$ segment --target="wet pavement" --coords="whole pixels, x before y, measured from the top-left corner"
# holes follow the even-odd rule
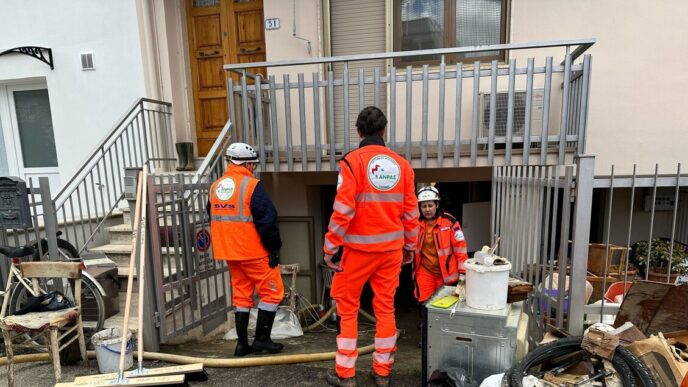
[[[334,361],[282,365],[238,368],[208,368],[209,381],[203,382],[190,382],[191,386],[323,386],[328,384],[324,381],[326,370],[334,366]],[[418,321],[416,309],[410,307],[397,310],[398,327],[401,333],[396,356],[392,381],[392,386],[420,386],[421,360],[421,350],[417,347],[420,337],[420,332],[417,328]],[[283,354],[329,352],[336,350],[335,338],[337,332],[327,331],[306,333],[303,337],[279,340],[286,345]],[[223,340],[220,336],[203,342],[163,347],[162,352],[195,356],[223,358],[231,358],[234,350],[235,342]],[[53,372],[51,363],[33,363],[15,365],[15,386],[54,386]],[[372,354],[359,356],[357,363],[357,379],[359,386],[374,386],[370,372],[372,361]],[[92,360],[89,368],[78,365],[62,367],[63,382],[71,381],[78,376],[98,373],[96,361]],[[374,325],[360,317],[359,347],[373,343]],[[6,385],[6,366],[0,366],[0,386]],[[145,367],[154,368],[169,365],[162,362],[145,362]]]

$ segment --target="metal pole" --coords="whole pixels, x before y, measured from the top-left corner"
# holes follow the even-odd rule
[[[49,256],[51,261],[59,260],[59,251],[57,243],[57,236],[56,236],[58,224],[55,209],[55,204],[51,197],[50,185],[49,184],[49,177],[39,177],[39,187],[43,209],[43,214],[46,236],[48,243]]]
[[[595,157],[591,155],[582,155],[577,157],[577,164],[575,192],[575,203],[573,221],[573,239],[570,286],[569,321],[569,332],[575,335],[582,334],[583,330],[587,268],[587,263],[592,207],[592,201],[594,178],[594,165]]]

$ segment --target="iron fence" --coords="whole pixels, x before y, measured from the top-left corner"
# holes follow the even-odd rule
[[[576,40],[413,51],[226,65],[224,69],[241,74],[237,81],[231,76],[227,78],[230,121],[239,123],[232,132],[233,138],[258,144],[262,171],[335,170],[337,159],[355,147],[354,123],[350,117],[351,113],[371,104],[382,107],[389,117],[387,139],[389,146],[420,167],[496,165],[542,165],[571,163],[573,153],[582,154],[585,149],[591,58],[587,53],[579,63],[575,62],[595,40]],[[562,62],[556,65],[551,55],[537,62],[533,57],[522,63],[516,61],[483,63],[479,61],[448,66],[444,61],[445,56],[460,53],[548,48],[561,47],[566,50]],[[439,66],[395,68],[392,59],[402,57],[421,57],[435,54],[443,59]],[[384,68],[374,67],[351,73],[348,65],[382,59],[391,65]],[[280,77],[249,74],[248,69],[258,67],[287,72]],[[318,67],[311,73],[298,72],[299,66]],[[335,71],[333,64],[341,65],[342,71]]]
[[[595,288],[594,303],[586,308],[589,322],[613,322],[613,316],[619,308],[619,303],[634,280],[648,280],[669,283],[688,282],[688,175],[681,172],[681,164],[677,164],[674,174],[660,174],[660,165],[655,165],[654,174],[637,174],[637,165],[633,165],[631,174],[620,175],[612,164],[609,175],[596,177],[594,184],[599,213],[593,215],[601,225],[592,236],[595,245],[591,245],[589,257],[591,270],[587,276]]]
[[[564,329],[576,334],[583,332],[583,310],[587,300],[584,292],[587,267],[587,249],[590,226],[590,203],[592,199],[592,189],[594,157],[583,156],[576,159],[576,165],[554,166],[508,166],[495,168],[493,176],[491,233],[494,243],[498,242],[497,254],[510,260],[512,266],[511,275],[534,284],[534,290],[527,302],[531,325],[529,335],[531,341],[538,342],[549,326]]]

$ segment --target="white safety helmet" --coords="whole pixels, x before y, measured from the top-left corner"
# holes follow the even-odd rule
[[[417,194],[417,198],[419,203],[427,201],[440,201],[439,191],[435,187],[431,186],[427,186],[420,189]]]
[[[245,143],[241,143],[237,142],[230,145],[227,150],[226,155],[228,160],[237,165],[240,165],[249,162],[258,162],[259,158],[255,150],[249,145]]]

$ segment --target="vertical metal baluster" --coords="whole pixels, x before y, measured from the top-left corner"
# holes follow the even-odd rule
[[[457,63],[456,68],[455,100],[455,115],[454,138],[454,167],[459,167],[460,165],[461,130],[462,110],[462,95],[463,67],[463,63]]]
[[[303,73],[298,73],[298,87],[299,109],[300,131],[301,151],[302,171],[307,171],[308,169],[307,137],[306,119],[305,112],[306,107],[305,104],[304,76]]]
[[[177,232],[183,229],[181,223],[187,221],[183,216],[183,210],[181,202],[181,197],[177,197],[177,187],[181,185],[180,179],[180,175],[175,175],[174,180],[170,180],[170,185],[169,189],[171,202],[174,209],[172,213],[173,238],[175,246],[174,250],[175,266],[175,272],[176,278],[180,283],[179,289],[182,323],[183,330],[187,328],[187,321],[185,307],[186,291],[182,281],[186,279],[189,274],[184,266],[182,254],[184,254],[182,243]],[[170,277],[172,277],[172,269],[170,266]],[[174,297],[174,293],[171,295]]]
[[[557,322],[557,327],[563,327],[564,301],[566,294],[565,290],[566,276],[566,271],[568,251],[570,216],[571,201],[570,198],[572,183],[572,166],[565,167],[565,183],[563,187],[563,193],[560,240],[559,257],[558,261],[559,267],[559,283],[557,289],[559,289],[558,295]],[[568,299],[570,302],[575,300]]]
[[[552,218],[550,236],[551,237],[549,249],[550,249],[549,260],[549,282],[550,296],[555,288],[553,283],[555,270],[554,263],[556,258],[555,254],[556,236],[556,229],[558,217],[559,187],[559,183],[560,175],[559,166],[554,166],[554,173],[553,198],[552,196],[553,201]],[[547,309],[548,307],[548,315],[551,305],[548,301]]]
[[[363,110],[365,106],[365,77],[364,70],[365,69],[361,68],[358,73],[358,96],[359,112]]]
[[[397,96],[396,91],[396,83],[397,77],[396,72],[396,68],[392,66],[389,72],[390,105],[389,124],[389,146],[392,151],[396,151],[396,130],[397,132],[396,107]]]
[[[170,254],[173,251],[176,256],[176,243],[172,249],[169,248],[170,244],[168,218],[170,216],[170,221],[173,215],[173,210],[170,210],[171,215],[169,215],[167,210],[168,206],[167,199],[167,194],[165,186],[164,176],[158,176],[158,188],[157,192],[160,193],[162,208],[162,228],[165,232],[163,237],[164,243],[164,248],[161,243],[160,249],[161,261],[164,258],[167,262],[167,274],[163,265],[162,271],[163,282],[170,285],[170,299],[173,304],[173,312],[175,308],[174,286],[172,272],[172,264]],[[173,332],[177,332],[176,317],[176,313],[172,312]],[[168,174],[167,178],[168,182],[167,186],[172,190],[172,176]],[[165,292],[164,297],[163,304],[167,304],[167,292]],[[155,219],[156,222],[160,223],[160,219]],[[157,202],[152,205],[158,206]],[[163,250],[168,253],[163,254]]]
[[[379,108],[381,103],[380,98],[380,88],[381,90],[380,81],[380,71],[379,67],[375,67],[374,70],[374,105]]]
[[[513,135],[514,109],[515,80],[516,64],[516,59],[511,59],[509,63],[508,95],[507,113],[506,134],[506,150],[505,161],[507,165],[511,164]]]
[[[427,160],[428,132],[428,100],[429,86],[428,71],[429,65],[425,64],[423,65],[422,82],[422,122],[421,127],[422,131],[421,144],[421,168],[425,168],[427,164]]]
[[[122,173],[124,166],[120,160],[119,153],[119,146],[121,137],[118,137],[113,144],[113,145],[115,152],[115,163],[117,174],[117,184],[119,188],[118,192],[123,192],[122,175]]]
[[[249,128],[249,106],[247,84],[247,77],[246,72],[244,69],[240,80],[241,84],[241,103],[242,107],[241,112],[241,127],[242,141],[249,141],[249,136],[248,132]]]
[[[541,135],[541,147],[540,164],[545,165],[547,164],[547,150],[548,146],[549,124],[550,103],[551,95],[552,71],[552,57],[550,56],[546,58],[545,81],[543,103],[543,125]]]
[[[84,223],[84,216],[81,201],[81,196],[79,188],[79,187],[81,183],[77,185],[76,190],[79,208],[78,212],[80,213],[79,219],[81,227],[82,235],[84,246],[88,246],[88,243],[86,235],[86,229]],[[72,213],[73,218],[74,218],[74,214]]]
[[[583,66],[583,82],[581,95],[582,97],[581,105],[577,140],[578,142],[578,153],[583,155],[586,151],[586,139],[587,125],[588,109],[591,69],[591,56],[587,53],[584,57]]]
[[[284,101],[286,133],[287,159],[288,165],[288,171],[293,171],[293,161],[294,163],[293,154],[292,136],[291,107],[291,102],[290,104],[291,96],[289,74],[284,74],[283,77],[284,97],[285,101]]]
[[[321,135],[320,108],[320,96],[319,73],[315,71],[312,74],[313,85],[312,89],[313,93],[314,118],[315,152],[315,156],[316,170],[321,171],[322,146]]]
[[[327,118],[328,116],[329,126],[328,131],[329,135],[330,161],[330,170],[335,172],[336,168],[335,162],[336,154],[336,147],[335,149],[336,141],[335,128],[334,105],[334,86],[333,73],[330,69],[328,72],[328,102],[328,111]]]
[[[497,167],[498,168],[492,168],[492,179],[493,185],[491,191],[491,196],[490,235],[490,246],[494,245],[496,232],[500,231],[499,230],[499,219],[498,214],[500,210],[499,201],[500,201],[500,197],[497,193],[501,184],[500,176],[501,168]]]
[[[275,173],[281,170],[280,166],[281,164],[280,159],[278,122],[279,120],[277,114],[277,99],[276,95],[275,78],[273,74],[268,77],[270,100],[270,122],[272,134],[272,143],[273,151],[272,155],[273,159],[273,166]]]
[[[406,107],[406,123],[405,154],[406,158],[410,163],[412,154],[411,151],[412,141],[412,118],[413,100],[412,89],[413,85],[412,72],[412,66],[406,66],[406,102],[405,100]]]
[[[472,116],[471,139],[471,154],[470,158],[471,162],[470,166],[476,166],[477,154],[478,121],[479,117],[480,97],[480,62],[476,61],[473,68],[473,96]]]
[[[90,211],[89,190],[86,189],[86,185],[84,189],[86,196],[87,218],[89,229],[89,234],[93,234],[93,230],[91,222],[91,217],[92,215]],[[94,209],[96,213],[97,218],[97,209],[96,202],[95,187],[93,179],[92,169],[87,176],[89,176],[91,180],[91,192],[93,197],[94,203]],[[86,181],[86,175],[83,180]],[[84,241],[87,243],[89,241]]]
[[[260,159],[260,171],[266,171],[266,159],[265,146],[267,145],[264,136],[263,108],[262,103],[262,94],[261,85],[262,77],[259,73],[255,78],[256,98],[256,122],[258,142],[259,153]]]
[[[606,291],[607,287],[607,283],[608,271],[610,239],[611,225],[612,209],[613,205],[614,183],[615,173],[614,169],[614,165],[611,166],[610,184],[609,197],[609,201],[607,215],[607,219],[605,243],[605,255],[604,266],[603,291]],[[600,323],[603,323],[605,298],[603,296],[601,300],[600,313]]]
[[[227,101],[230,120],[232,124],[231,132],[232,140],[234,141],[238,141],[238,124],[236,119],[236,115],[234,97],[234,90],[233,79],[231,76],[227,78],[227,93],[228,97]]]
[[[671,240],[670,251],[670,255],[668,264],[667,279],[667,283],[670,282],[670,279],[672,267],[672,262],[674,250],[674,246],[676,223],[677,213],[678,207],[678,203],[680,187],[680,182],[681,176],[680,172],[681,168],[680,162],[677,167],[676,182],[674,201],[674,206],[672,217]]]
[[[524,280],[528,280],[532,272],[530,266],[530,248],[533,232],[532,215],[535,210],[532,206],[532,202],[535,198],[535,196],[531,190],[531,186],[533,181],[536,176],[536,172],[535,168],[526,166],[525,168],[528,172],[523,190],[525,202],[524,206],[525,210],[523,217],[525,218],[524,237],[522,240],[522,253],[525,266],[524,271],[522,275]]]
[[[438,167],[443,167],[444,149],[444,126],[445,104],[445,75],[446,67],[444,62],[440,63],[439,84],[439,99],[438,122],[438,136],[437,157]]]
[[[562,100],[562,107],[560,124],[559,151],[559,164],[564,164],[565,156],[566,135],[568,131],[568,123],[570,90],[571,66],[571,56],[569,53],[569,48],[567,45],[566,52]]]
[[[350,140],[349,103],[349,66],[348,62],[344,62],[343,85],[343,99],[344,109],[343,113],[344,139],[344,147],[343,154],[350,152]]]
[[[530,145],[531,141],[530,137],[531,133],[531,128],[532,116],[531,116],[533,92],[533,82],[534,62],[534,58],[528,58],[527,67],[526,94],[525,114],[524,125],[524,135],[523,142],[524,140],[523,153],[523,165],[529,165],[530,149]]]
[[[630,241],[632,228],[633,216],[636,182],[636,165],[634,163],[633,170],[630,206],[628,226],[627,236],[626,251],[627,255],[629,250],[630,245]],[[625,293],[625,289],[627,281],[628,260],[626,258],[624,268],[624,295]]]
[[[653,231],[655,212],[656,197],[658,180],[658,164],[656,164],[655,167],[654,181],[653,185],[652,204],[651,213],[650,226],[648,240],[648,249],[646,261],[645,280],[649,280],[650,254],[652,246]]]
[[[491,77],[490,94],[490,110],[489,121],[488,144],[488,165],[494,165],[495,132],[496,126],[496,114],[497,92],[498,64],[498,60],[493,60],[492,63],[490,73]]]

